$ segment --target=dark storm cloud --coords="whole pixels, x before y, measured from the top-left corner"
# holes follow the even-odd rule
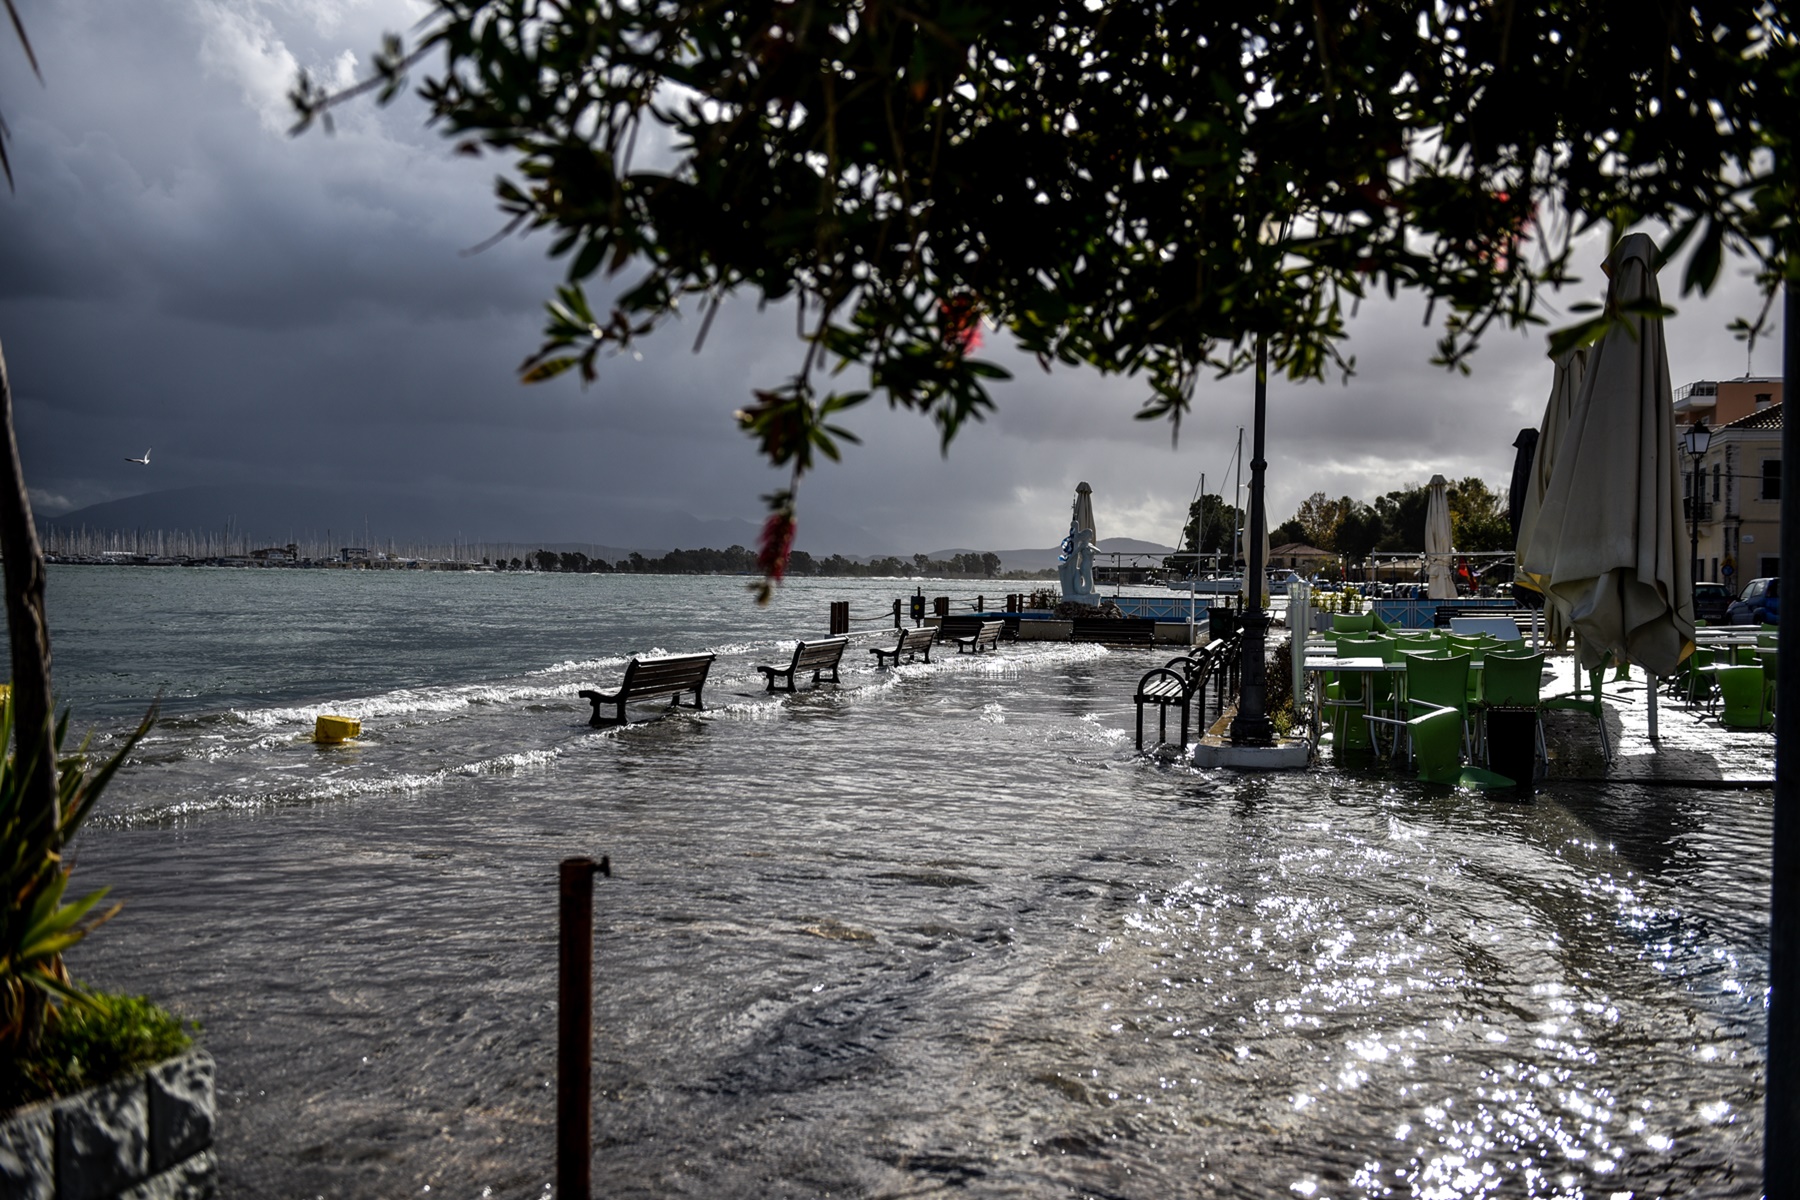
[[[649,509],[757,522],[760,495],[782,485],[731,420],[755,387],[777,384],[800,365],[791,313],[729,302],[696,357],[693,320],[672,323],[633,356],[604,361],[599,384],[520,387],[513,372],[537,341],[542,304],[562,275],[540,239],[511,239],[477,255],[463,253],[500,227],[490,188],[501,161],[456,158],[413,101],[345,106],[335,136],[288,137],[284,94],[300,65],[328,80],[348,80],[384,30],[409,28],[424,6],[392,0],[27,0],[21,9],[44,67],[45,86],[32,82],[14,45],[0,46],[0,79],[19,191],[0,200],[0,330],[11,370],[27,467],[40,507],[53,513],[150,489],[233,483],[403,489],[441,499],[447,522],[519,521],[511,536],[631,544],[625,525]],[[1049,375],[991,338],[983,353],[1016,373],[995,391],[1000,412],[963,432],[946,460],[929,421],[870,402],[846,420],[864,439],[802,485],[800,546],[819,551],[899,553],[1053,545],[1063,534],[1075,483],[1091,482],[1102,535],[1173,541],[1200,473],[1221,493],[1238,426],[1250,424],[1250,380],[1203,381],[1177,446],[1165,423],[1134,421],[1144,385],[1065,369]],[[1280,521],[1311,491],[1366,497],[1438,474],[1506,480],[1516,429],[1537,423],[1551,379],[1540,336],[1492,335],[1467,378],[1427,365],[1434,337],[1415,304],[1371,304],[1352,325],[1359,370],[1349,383],[1271,385],[1269,515]],[[1694,306],[1668,330],[1676,380],[1741,373],[1745,360],[1722,326],[1755,304],[1736,277],[1721,300]],[[1600,294],[1597,245],[1590,279],[1568,302]],[[122,461],[156,446],[150,471]]]

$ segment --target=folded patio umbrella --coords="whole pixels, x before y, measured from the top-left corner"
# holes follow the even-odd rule
[[[1452,599],[1457,595],[1451,574],[1452,530],[1447,495],[1447,482],[1442,475],[1434,475],[1428,484],[1427,514],[1424,535],[1424,548],[1427,564],[1427,598],[1434,600]]]
[[[1515,549],[1520,567],[1513,586],[1516,595],[1536,595],[1538,603],[1526,606],[1546,608],[1547,644],[1560,648],[1568,641],[1568,612],[1545,600],[1548,566],[1554,547],[1548,538],[1537,547],[1538,560],[1533,560],[1527,552],[1534,539],[1543,497],[1550,484],[1556,452],[1570,425],[1586,372],[1589,351],[1585,346],[1565,353],[1555,361],[1551,392],[1537,436],[1529,479],[1523,495],[1515,535]]]
[[[1592,351],[1563,435],[1553,445],[1549,479],[1521,555],[1522,566],[1576,635],[1583,667],[1596,667],[1608,653],[1657,675],[1669,675],[1694,647],[1689,550],[1682,531],[1681,492],[1670,379],[1661,319],[1638,310],[1661,305],[1654,269],[1657,248],[1647,235],[1633,234],[1620,241],[1608,259],[1609,307],[1624,316]]]

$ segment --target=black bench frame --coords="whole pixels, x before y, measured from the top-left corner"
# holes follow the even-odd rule
[[[890,660],[897,666],[903,655],[910,660],[922,653],[925,662],[930,663],[930,650],[936,639],[937,631],[934,627],[920,627],[911,629],[900,629],[896,645],[892,649],[873,647],[868,652],[876,656],[878,669]]]
[[[756,666],[757,670],[766,675],[769,693],[776,691],[776,679],[785,675],[786,683],[782,691],[795,692],[797,672],[812,670],[813,684],[817,686],[824,671],[830,670],[830,682],[838,683],[840,661],[849,641],[847,636],[838,636],[811,642],[801,641],[796,644],[792,660],[785,668],[773,666]]]
[[[646,658],[633,657],[627,664],[621,686],[612,693],[585,688],[577,694],[592,703],[593,713],[590,723],[595,728],[626,724],[625,706],[628,702],[658,695],[670,695],[672,708],[681,707],[681,694],[691,691],[694,697],[692,706],[696,711],[703,708],[701,690],[716,655],[705,654],[661,656]],[[616,715],[610,719],[603,719],[600,712],[602,704],[616,705]]]

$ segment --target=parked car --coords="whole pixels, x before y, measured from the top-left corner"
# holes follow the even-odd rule
[[[1778,578],[1766,577],[1751,580],[1736,600],[1728,608],[1726,618],[1728,624],[1745,624],[1774,623],[1779,612]]]
[[[1712,625],[1728,621],[1727,613],[1732,600],[1728,589],[1723,583],[1697,582],[1693,586],[1693,601],[1695,617]]]

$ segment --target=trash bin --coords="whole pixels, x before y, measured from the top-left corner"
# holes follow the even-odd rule
[[[1487,710],[1486,733],[1489,769],[1514,781],[1528,795],[1533,789],[1536,765],[1536,736],[1538,716],[1535,707],[1494,707]]]
[[[1226,607],[1208,607],[1208,641],[1230,639],[1237,631],[1237,615],[1234,609]]]

